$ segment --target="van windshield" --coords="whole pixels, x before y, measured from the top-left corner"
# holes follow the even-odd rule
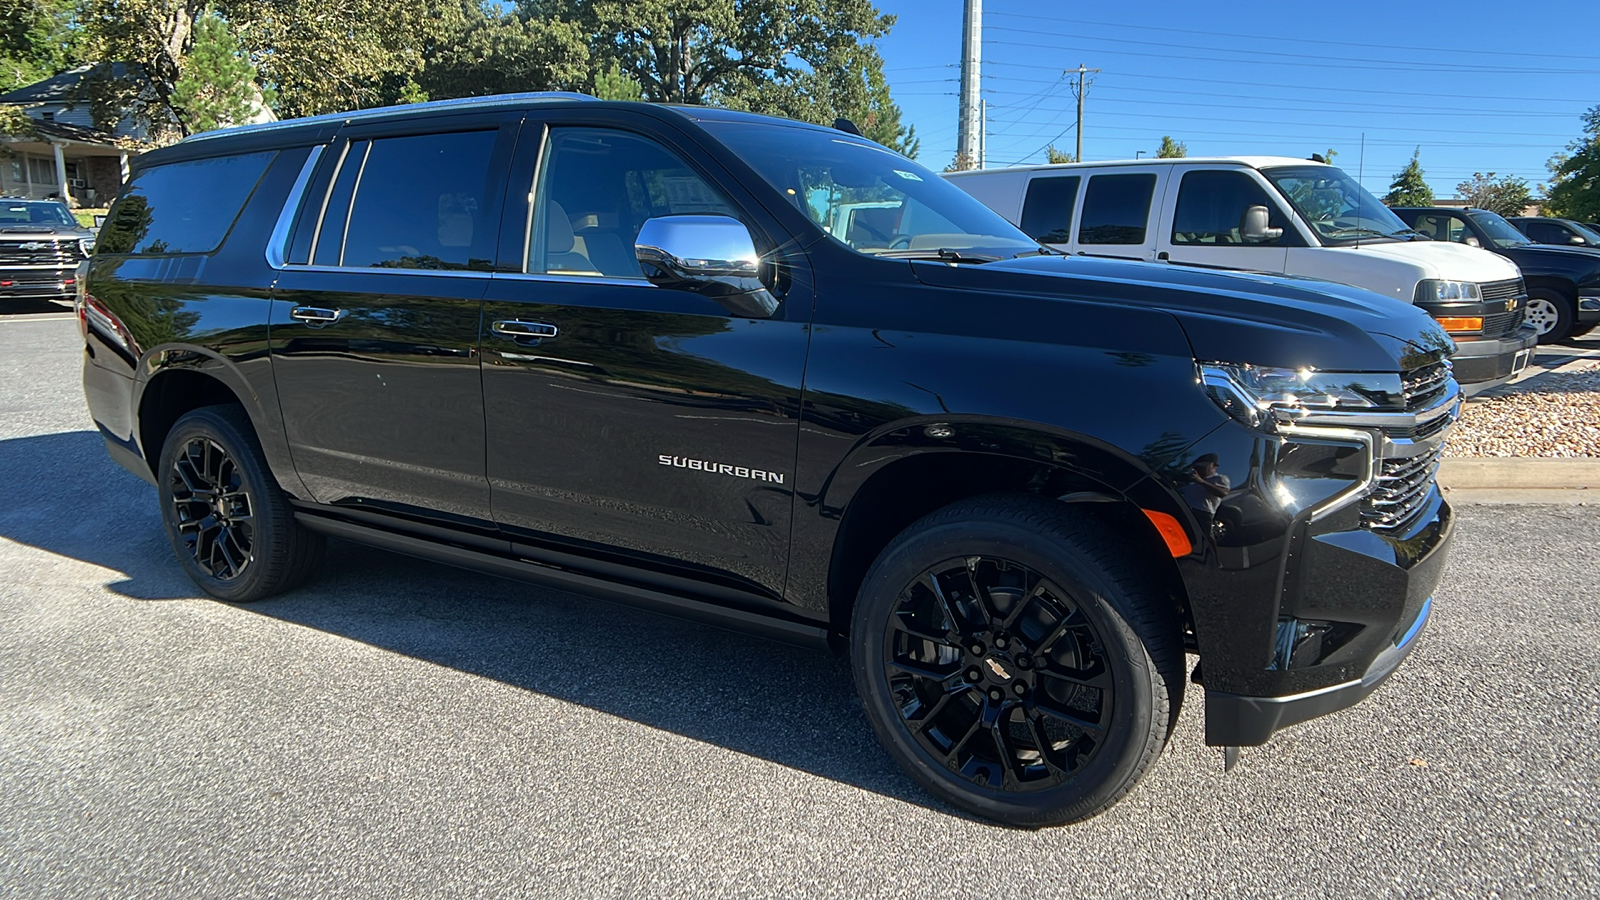
[[[902,258],[939,258],[957,262],[980,262],[1048,251],[995,212],[933,172],[878,144],[845,133],[767,123],[706,121],[701,124],[834,239],[866,255]]]
[[[1311,226],[1323,244],[1336,245],[1377,238],[1406,238],[1409,227],[1376,198],[1340,169],[1322,164],[1265,168],[1261,170]]]

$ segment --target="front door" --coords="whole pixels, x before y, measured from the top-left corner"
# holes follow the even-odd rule
[[[714,170],[688,141],[669,132],[631,131],[553,120],[537,134],[531,123],[521,140],[506,216],[506,232],[526,226],[526,237],[501,243],[517,252],[516,273],[496,275],[486,300],[482,349],[488,468],[495,518],[519,543],[771,595],[781,594],[787,559],[800,395],[811,307],[802,256],[789,261],[779,287],[783,303],[771,319],[739,318],[709,298],[647,283],[634,254],[634,239],[647,218],[683,214],[729,215],[754,225],[749,205],[707,173]]]
[[[1260,182],[1247,171],[1223,169],[1192,169],[1176,177],[1175,191],[1170,188],[1163,221],[1172,223],[1157,236],[1159,248],[1170,262],[1207,267],[1281,274],[1287,266],[1287,247],[1305,245],[1291,220]],[[1246,210],[1259,205],[1269,210],[1269,227],[1278,228],[1278,236],[1269,240],[1247,241],[1241,231]]]
[[[436,133],[393,135],[357,132],[340,139],[325,154],[328,166],[305,201],[300,230],[310,230],[280,274],[274,291],[271,336],[274,375],[297,471],[316,501],[490,524],[488,484],[484,469],[483,411],[477,350],[481,305],[496,247],[506,167],[515,137],[515,125],[485,121],[456,122]]]

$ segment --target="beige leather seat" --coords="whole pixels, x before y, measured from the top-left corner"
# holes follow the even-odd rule
[[[552,274],[602,275],[587,255],[578,248],[571,222],[562,206],[558,203],[547,200],[545,252],[545,273]]]

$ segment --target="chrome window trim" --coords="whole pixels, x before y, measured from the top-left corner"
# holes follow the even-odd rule
[[[322,223],[325,216],[333,188],[348,156],[351,143],[347,141],[341,149],[340,158],[336,163],[321,201],[318,213],[312,226],[312,236],[308,252],[307,260],[308,264],[316,259]]]
[[[289,192],[266,247],[266,260],[270,268],[281,271],[286,265],[285,255],[288,233],[294,218],[299,212],[304,192],[325,148],[320,144],[312,147],[309,154]]]
[[[544,172],[547,155],[550,151],[552,130],[547,123],[541,122],[538,151],[527,197],[528,209],[526,220],[521,262],[519,268],[520,273],[527,274],[531,252],[537,207],[536,200],[541,178]]]
[[[584,284],[618,286],[628,286],[653,289],[660,289],[642,277],[632,278],[617,276],[565,275],[550,273],[512,272],[508,273],[496,272],[494,278],[523,281],[540,281],[567,284]]]
[[[380,267],[355,267],[320,264],[288,264],[283,269],[297,272],[350,273],[437,277],[467,277],[487,279],[496,274],[488,271],[464,270],[408,269]]]
[[[366,164],[370,159],[370,152],[377,141],[369,140],[365,142],[365,147],[352,189],[351,195],[340,240],[339,252],[337,265],[343,268],[350,223],[353,219],[354,207],[360,195],[360,190]],[[334,183],[330,182],[329,197]],[[327,207],[325,201],[324,214]]]

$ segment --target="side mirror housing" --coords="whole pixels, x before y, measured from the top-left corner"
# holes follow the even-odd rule
[[[1282,237],[1283,229],[1279,227],[1269,227],[1270,214],[1266,206],[1257,205],[1248,208],[1242,218],[1240,232],[1242,240],[1246,243],[1255,244],[1272,242]]]
[[[780,302],[760,280],[762,263],[747,226],[732,217],[717,215],[674,215],[652,218],[645,222],[635,242],[635,253],[648,281],[660,287],[694,292],[712,299],[736,315],[752,318],[768,318],[776,312]]]
[[[1569,244],[1576,245],[1584,245],[1587,243],[1584,238],[1578,235],[1571,235],[1569,238]]]
[[[1481,248],[1481,242],[1474,236],[1469,235],[1464,238],[1463,243],[1468,246],[1476,248]]]

